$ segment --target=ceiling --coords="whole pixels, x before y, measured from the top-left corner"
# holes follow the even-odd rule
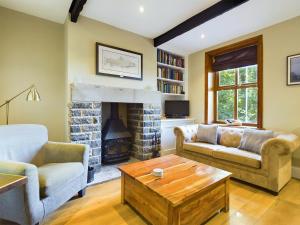
[[[159,47],[161,48],[183,54],[189,54],[199,50],[207,48],[232,39],[258,30],[300,15],[300,0],[251,0],[238,7],[168,42]],[[81,15],[142,35],[149,38],[154,38],[160,35],[189,18],[219,1],[220,0],[109,0],[88,0]],[[144,6],[144,13],[139,12],[139,6]],[[201,39],[201,34],[205,34],[205,38]]]
[[[183,54],[188,54],[232,39],[258,30],[300,15],[300,0],[250,0],[244,4],[172,40],[160,46],[161,48]],[[82,15],[114,26],[122,29],[130,31],[149,38],[154,38],[162,34],[182,22],[219,1],[220,0],[88,0],[81,14]],[[0,6],[23,12],[32,15],[60,23],[64,23],[72,0],[0,0]],[[144,6],[144,12],[140,14],[139,7]],[[202,34],[206,35],[204,39],[200,38]]]
[[[81,15],[127,30],[149,38],[154,38],[167,31],[182,22],[219,1],[220,0],[88,0]],[[144,13],[140,13],[139,9],[140,5],[144,7]]]
[[[300,15],[300,0],[250,0],[250,1],[202,25],[160,46],[162,48],[171,51],[175,50],[179,53],[184,54],[188,54],[231,40],[240,36],[248,34],[270,26]],[[205,38],[201,39],[201,34],[205,34]]]
[[[27,14],[31,15],[62,24],[65,22],[72,0],[0,0],[0,6],[21,12]]]

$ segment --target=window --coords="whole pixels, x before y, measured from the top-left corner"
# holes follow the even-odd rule
[[[205,53],[205,59],[205,117],[205,123],[222,123],[227,119],[233,119],[240,120],[245,126],[255,126],[259,128],[263,127],[262,115],[263,97],[262,99],[263,89],[263,66],[262,62],[263,56],[263,49],[262,36],[258,36],[250,39],[214,50]]]
[[[216,122],[222,122],[227,119],[237,119],[243,122],[244,124],[255,125],[257,124],[258,100],[257,65],[252,65],[254,66],[249,66],[238,68],[220,71],[216,73],[215,85],[215,89],[216,113]]]

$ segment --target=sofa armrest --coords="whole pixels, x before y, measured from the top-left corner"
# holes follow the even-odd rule
[[[180,135],[182,136],[184,141],[187,142],[191,141],[193,137],[197,134],[198,128],[198,124],[192,124],[194,125],[179,126],[174,128],[174,131],[175,135]]]
[[[192,141],[192,138],[197,134],[198,126],[197,124],[192,124],[194,125],[179,126],[174,128],[174,133],[176,137],[176,151],[179,155],[182,150],[183,152],[183,144],[184,142],[188,142]]]
[[[297,149],[299,148],[300,144],[300,138],[297,136],[293,134],[280,134],[275,138],[270,139],[263,144],[261,154],[264,158],[264,156],[273,155],[286,155],[292,153]]]
[[[290,145],[287,141],[277,138],[272,138],[267,141],[262,145],[261,154],[263,158],[266,157],[273,156],[286,155],[292,152],[290,150]]]
[[[271,166],[273,168],[277,167],[278,170],[281,166],[282,166],[287,163],[290,163],[291,159],[291,155],[300,145],[299,137],[293,134],[281,134],[276,137],[268,140],[262,145],[261,154],[262,159],[263,167],[264,168],[269,171],[270,171]]]
[[[292,134],[290,135],[285,134],[284,136],[280,135],[275,138],[270,139],[263,144],[261,152],[262,162],[262,169],[267,172],[268,176],[268,185],[273,191],[277,192],[290,180],[291,176],[291,157],[292,153],[297,146],[298,138]]]
[[[15,192],[13,193],[6,193],[13,196],[8,196],[8,199],[6,199],[6,195],[1,196],[4,198],[0,200],[5,202],[7,200],[13,201],[13,200],[17,201],[16,204],[22,205],[27,213],[33,218],[37,219],[37,221],[44,216],[44,211],[42,203],[40,200],[40,194],[39,185],[38,170],[36,166],[32,164],[25,163],[12,161],[0,161],[0,173],[17,175],[26,176],[27,178],[27,182],[21,192],[24,197],[14,196]],[[0,202],[1,208],[6,206],[2,206]]]
[[[285,141],[289,145],[291,153],[292,153],[298,149],[299,149],[300,145],[300,140],[299,136],[298,136],[294,134],[287,134],[284,133],[280,134],[276,137],[277,139]]]
[[[53,142],[49,142],[44,145],[42,150],[44,153],[44,162],[45,164],[50,163],[57,163],[76,162],[80,162],[84,164],[82,165],[87,165],[88,163],[89,150],[89,146],[80,144],[65,143]]]

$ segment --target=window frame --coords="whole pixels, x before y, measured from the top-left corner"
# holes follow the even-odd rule
[[[221,71],[215,73],[214,86],[214,122],[217,123],[224,123],[224,121],[222,121],[218,120],[218,91],[227,90],[233,90],[234,92],[234,119],[238,119],[238,90],[242,89],[253,88],[258,88],[258,78],[257,76],[257,81],[254,83],[249,83],[239,84],[239,76],[238,69],[240,68],[235,68],[235,84],[233,85],[227,85],[221,86],[220,83],[220,73]],[[243,123],[244,126],[252,126],[257,127],[257,123]]]
[[[242,41],[213,50],[205,53],[205,105],[204,109],[205,121],[206,124],[213,123],[225,123],[221,121],[217,121],[216,112],[217,114],[216,101],[216,92],[215,88],[218,77],[213,70],[212,66],[214,57],[218,55],[227,53],[241,49],[247,47],[255,45],[257,46],[257,81],[256,86],[258,89],[258,97],[257,120],[257,124],[243,123],[243,126],[254,126],[260,129],[263,129],[263,36],[262,35],[255,37]],[[244,87],[249,87],[253,84],[244,84]],[[211,92],[213,95],[213,103],[210,97]],[[208,83],[212,80],[212,84]],[[238,82],[237,78],[235,82]],[[220,88],[224,88],[222,85]],[[213,110],[209,110],[212,108],[213,106]],[[228,87],[226,85],[225,89]]]

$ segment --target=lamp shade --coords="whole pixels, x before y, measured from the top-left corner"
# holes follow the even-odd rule
[[[34,87],[32,87],[27,95],[26,100],[29,101],[40,101],[40,96],[36,88]]]

